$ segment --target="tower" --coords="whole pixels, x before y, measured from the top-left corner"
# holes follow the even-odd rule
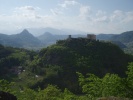
[[[71,39],[71,35],[68,35],[68,39]]]
[[[91,40],[96,40],[96,35],[92,34],[87,34],[87,38]]]

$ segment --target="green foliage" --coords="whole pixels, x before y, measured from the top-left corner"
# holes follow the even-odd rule
[[[39,87],[38,91],[36,91],[29,89],[25,89],[19,93],[18,98],[18,100],[77,100],[76,97],[77,96],[71,93],[71,92],[66,89],[65,89],[64,93],[62,92],[61,91],[57,86],[49,85],[48,84],[47,88],[46,88],[43,90],[42,91]]]
[[[87,93],[89,95],[94,97],[98,97],[101,96],[101,86],[102,80],[93,74],[88,74],[87,76],[89,77],[85,78],[81,73],[77,73],[79,76],[79,83],[82,87],[82,89],[83,93]]]
[[[48,65],[48,67],[47,65],[45,69],[46,71],[46,76],[47,78],[54,77],[58,76],[62,71],[62,68],[61,67],[56,65],[54,66],[55,65],[51,66],[53,65]]]
[[[133,62],[128,67],[127,78],[119,78],[122,76],[126,77],[124,73],[127,68],[126,66],[128,62],[133,61],[133,57],[126,54],[118,47],[112,43],[108,43],[96,41],[91,41],[87,39],[80,38],[78,39],[66,40],[62,41],[58,41],[57,44],[51,46],[43,49],[37,55],[32,52],[21,49],[8,48],[0,46],[2,53],[6,49],[7,55],[1,55],[0,64],[0,74],[4,76],[9,75],[10,77],[10,69],[15,68],[19,66],[23,66],[25,70],[13,77],[11,75],[12,79],[16,81],[15,89],[17,93],[15,93],[19,100],[31,100],[29,99],[36,100],[79,100],[96,99],[97,97],[110,96],[128,97],[132,98],[133,90],[133,69]],[[2,85],[1,90],[7,91],[11,90],[12,91],[8,82],[3,82],[4,85]],[[73,93],[83,94],[78,96]],[[78,76],[79,74],[79,79],[80,87],[78,81]],[[38,86],[41,88],[37,91]],[[79,72],[78,75],[75,72]],[[81,93],[81,87],[83,92]],[[91,73],[93,74],[86,74]],[[1,83],[2,84],[2,80]]]
[[[40,90],[35,100],[60,100],[62,96],[61,90],[59,89],[58,88],[58,87],[50,85],[47,85],[49,86],[45,89],[44,90]]]
[[[133,98],[133,94],[132,96],[133,92],[133,62],[131,63],[129,63],[128,70],[126,73],[127,75],[127,79],[125,85],[127,89],[126,88],[126,92],[128,96],[129,97]]]
[[[117,96],[115,97],[120,96],[125,96],[125,95],[124,91],[123,93],[124,87],[122,83],[122,80],[118,75],[114,74],[107,74],[103,77],[102,82],[102,96],[104,97],[113,96]]]
[[[71,91],[75,93],[79,93],[82,91],[81,90],[78,84],[78,77],[75,72],[79,72],[86,76],[87,73],[91,73],[94,74],[99,77],[103,77],[106,73],[112,73],[117,74],[120,76],[125,77],[125,71],[127,68],[128,62],[133,61],[133,56],[126,55],[119,47],[109,42],[106,42],[92,41],[86,38],[71,38],[73,39],[57,41],[57,43],[56,44],[43,49],[40,51],[38,56],[30,63],[28,68],[34,73],[37,74],[44,76],[44,80],[34,85],[38,86],[38,84],[41,88],[47,86],[48,83],[57,85],[58,86],[62,89],[67,88]],[[60,67],[58,72],[52,69],[56,66],[60,66]],[[47,67],[50,65],[52,67]]]
[[[4,47],[5,46],[1,46],[0,49],[0,58],[2,58],[6,57],[12,53],[12,50],[9,49]]]
[[[27,68],[27,70],[31,71],[33,73],[40,74],[41,72],[40,66],[41,67],[40,65],[39,67],[40,58],[39,60],[38,56],[34,56],[34,60],[32,60],[29,64]]]
[[[128,82],[129,80],[132,85],[133,88],[133,62],[131,63],[130,63],[128,67],[128,71],[126,73],[128,76],[127,80],[128,78]]]
[[[126,73],[127,74],[127,78],[121,78],[116,74],[111,74],[107,73],[104,77],[100,78],[97,76],[93,74],[87,74],[87,76],[86,77],[81,74],[82,73],[77,72],[77,73],[79,77],[79,83],[81,87],[82,85],[82,90],[84,94],[80,95],[76,95],[71,92],[67,89],[66,90],[65,88],[63,93],[57,86],[53,85],[47,85],[47,87],[43,89],[40,88],[36,91],[32,89],[26,88],[22,89],[18,91],[13,90],[14,86],[14,83],[6,81],[7,80],[0,80],[0,90],[3,91],[13,93],[16,97],[17,95],[18,100],[95,100],[100,97],[104,97],[115,98],[117,97],[122,98],[128,97],[129,98],[133,98],[132,93],[133,95],[133,90],[132,92],[133,86],[132,84],[133,80],[133,63],[129,63],[128,70]],[[52,70],[57,71],[61,68],[59,66],[55,66]],[[51,68],[53,66],[47,66],[47,68]]]
[[[54,64],[65,67],[74,67],[75,71],[76,69],[77,71],[85,74],[89,72],[95,74],[99,76],[103,76],[107,73],[116,73],[120,75],[120,76],[124,76],[124,73],[126,69],[127,63],[133,60],[133,57],[129,57],[128,55],[125,55],[123,51],[117,46],[109,42],[90,41],[89,39],[81,38],[73,38],[69,40],[63,40],[56,42],[58,43],[46,49],[41,51],[41,53],[44,56],[41,55],[42,58],[46,58],[42,60],[44,65],[48,63],[50,64]],[[121,67],[120,69],[117,67]],[[89,69],[88,67],[89,65]]]
[[[86,78],[80,73],[76,73],[79,75],[79,83],[82,87],[84,93],[88,93],[86,94],[90,97],[107,97],[111,96],[122,97],[127,97],[125,90],[126,90],[125,84],[123,83],[123,79],[118,76],[119,75],[113,74],[107,74],[102,78],[100,78],[96,76],[93,74],[88,74]]]
[[[77,100],[79,98],[67,89],[65,87],[64,94],[63,92],[64,97],[63,100]]]
[[[16,66],[18,66],[24,64],[26,59],[28,59],[28,57],[25,52],[17,52],[13,53],[10,55],[6,57],[1,59],[0,61],[0,65],[4,66],[2,67],[7,66],[9,68]]]
[[[35,91],[31,89],[25,88],[24,90],[20,91],[17,95],[17,99],[20,100],[35,100],[37,93],[36,91],[35,93]]]
[[[35,52],[26,50],[25,49],[21,49],[9,47],[0,46],[0,78],[9,79],[10,79],[10,76],[15,76],[13,75],[17,74],[17,68],[20,66],[24,67],[23,68],[29,64],[33,58],[34,55],[36,55]]]
[[[6,92],[15,93],[15,90],[14,92],[13,88],[15,84],[14,82],[9,82],[6,80],[2,79],[1,81],[0,79],[0,91],[2,91]]]

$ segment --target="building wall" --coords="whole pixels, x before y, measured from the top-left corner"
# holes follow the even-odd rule
[[[87,38],[91,40],[96,40],[96,35],[92,34],[87,34]]]

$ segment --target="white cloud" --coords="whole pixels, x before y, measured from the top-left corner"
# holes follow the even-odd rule
[[[125,16],[126,14],[126,16],[123,22],[129,23],[127,22],[133,22],[133,11],[130,12],[126,12]]]
[[[25,6],[23,7],[16,7],[16,9],[21,10],[27,10],[34,11],[36,9],[34,7],[30,6]]]
[[[0,15],[0,20],[1,24],[0,25],[4,27],[1,27],[0,30],[7,30],[7,27],[4,26],[8,26],[8,28],[9,30],[21,28],[24,29],[24,28],[39,27],[45,27],[46,25],[50,25],[49,24],[52,20],[52,18],[51,17],[46,15],[42,15],[38,14],[38,12],[37,11],[41,8],[29,6],[25,6],[23,7],[19,7],[15,8],[15,11],[10,15],[3,15],[5,16]]]
[[[116,9],[110,17],[110,21],[115,22],[122,22],[120,21],[124,20],[125,16],[126,17],[123,11],[117,10]]]
[[[52,9],[49,10],[51,11],[53,15],[57,15],[60,14],[56,11]]]
[[[80,10],[79,18],[80,17],[82,19],[90,19],[91,17],[90,18],[91,14],[91,7],[89,6],[81,6],[79,10]]]
[[[13,16],[19,19],[21,18],[21,20],[25,20],[23,21],[28,20],[30,21],[31,20],[41,19],[41,15],[38,14],[38,10],[40,10],[40,8],[38,7],[29,6],[25,6],[23,7],[16,7],[12,16]]]
[[[106,15],[106,12],[101,10],[98,10],[96,14],[97,17]]]
[[[94,22],[108,22],[109,21],[107,16],[103,16],[101,17],[96,18],[95,17]]]
[[[64,8],[67,8],[69,6],[73,6],[78,4],[79,3],[74,0],[66,0],[61,4],[58,5]]]
[[[51,9],[49,10],[53,13],[52,14],[57,16],[58,15],[64,14],[63,13],[60,9],[54,8],[56,9]]]
[[[93,32],[98,33],[102,32],[107,33],[120,33],[120,32],[132,29],[133,23],[133,11],[127,12],[116,10],[111,13],[105,12],[107,11],[99,10],[95,11],[92,7],[81,4],[74,0],[67,0],[63,1],[63,3],[58,5],[54,8],[49,9],[51,13],[44,13],[46,12],[40,13],[41,8],[37,7],[29,6],[17,7],[15,8],[13,13],[9,15],[0,15],[0,30],[4,29],[6,30],[8,26],[8,29],[27,28],[41,28],[46,27],[63,28],[67,28],[84,31],[89,32]],[[41,10],[45,11],[44,9]]]

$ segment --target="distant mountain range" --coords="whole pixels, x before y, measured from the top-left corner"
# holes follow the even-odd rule
[[[53,34],[49,32],[45,32],[45,33],[37,37],[41,42],[42,40],[42,43],[44,43],[48,45],[55,44],[57,40],[63,40],[68,38],[68,35],[61,35]],[[70,35],[75,38],[81,37],[85,37],[88,35]]]
[[[125,52],[133,55],[133,31],[126,31],[128,32],[124,32],[120,34],[115,35],[113,34],[108,34],[110,35],[106,34],[100,34],[96,37],[99,38],[99,40],[103,40],[110,41],[115,44],[122,48],[124,48],[124,50]]]
[[[6,46],[9,46],[23,48],[33,49],[38,48],[38,49],[41,48],[48,46],[52,44],[55,44],[57,40],[63,40],[68,38],[69,37],[67,36],[72,34],[72,37],[76,38],[79,37],[86,37],[87,34],[84,33],[79,31],[78,33],[78,31],[68,30],[61,30],[49,28],[44,28],[40,30],[38,29],[39,30],[35,29],[31,29],[33,30],[29,32],[28,30],[32,30],[30,29],[25,29],[21,32],[17,34],[9,35],[4,34],[0,34],[0,44],[2,44]],[[100,40],[106,41],[110,41],[115,44],[122,48],[126,48],[125,47],[130,45],[130,47],[133,46],[133,31],[129,31],[119,34],[101,34],[97,35],[97,39]],[[43,34],[39,33],[41,32],[45,33]],[[36,35],[35,37],[35,33],[36,33]],[[41,34],[39,35],[37,35],[37,34]]]
[[[133,42],[133,31],[126,31],[128,32],[124,32],[118,35],[115,35],[110,38],[111,40],[115,41],[119,41],[123,43],[126,43]]]
[[[28,30],[24,29],[21,33],[17,34],[10,35],[0,34],[0,44],[7,46],[17,47],[24,48],[33,48],[31,47],[35,48],[33,47],[39,47],[44,45],[39,39],[35,37],[30,33],[29,34]]]
[[[74,30],[68,29],[57,29],[49,27],[45,27],[47,28],[30,28],[26,29],[30,31],[28,32],[30,32],[35,36],[37,37],[38,36],[42,35],[46,32],[48,32],[55,35],[65,35],[63,34],[68,35],[74,34],[72,35],[76,34],[74,35],[79,34],[85,34],[83,35],[88,34],[86,32]]]
[[[100,40],[110,40],[111,37],[116,35],[114,34],[99,34],[98,36],[97,34],[97,39]]]

